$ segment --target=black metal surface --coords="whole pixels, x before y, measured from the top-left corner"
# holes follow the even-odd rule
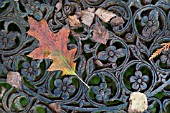
[[[57,11],[55,5],[59,0],[0,0],[0,84],[5,86],[8,90],[4,94],[0,100],[0,111],[11,113],[21,112],[25,113],[30,112],[38,112],[38,108],[42,113],[45,112],[50,113],[55,111],[48,107],[50,103],[59,102],[63,113],[74,112],[89,112],[126,113],[128,108],[129,100],[128,102],[129,96],[132,92],[139,91],[145,93],[147,96],[149,106],[145,113],[167,113],[168,111],[170,100],[170,81],[169,77],[170,73],[170,48],[166,53],[164,51],[153,60],[149,61],[149,58],[155,50],[161,47],[161,43],[170,42],[170,0],[122,0],[124,1],[116,0],[63,0],[63,4],[61,10]],[[89,7],[93,7],[97,8],[102,7],[107,10],[113,12],[123,18],[124,22],[125,23],[116,25],[111,23],[104,23],[96,16],[93,23],[90,28],[85,25],[77,30],[75,28],[69,27],[73,31],[79,31],[80,37],[70,34],[70,40],[68,43],[68,48],[78,47],[75,59],[77,65],[76,72],[91,88],[90,90],[85,86],[74,76],[60,76],[61,71],[50,72],[46,71],[52,62],[50,59],[38,59],[36,60],[25,56],[39,46],[38,40],[26,33],[29,28],[29,24],[27,21],[27,16],[31,16],[37,20],[46,19],[52,32],[58,32],[64,25],[68,24],[68,15],[72,15]],[[96,21],[103,25],[107,29],[109,30],[110,37],[106,45],[100,43],[96,43],[92,38],[93,33],[92,29]],[[5,84],[8,71],[16,71],[21,73],[22,79],[22,90],[17,89],[7,84]],[[19,100],[24,99],[25,105]],[[33,71],[29,71],[30,67]]]

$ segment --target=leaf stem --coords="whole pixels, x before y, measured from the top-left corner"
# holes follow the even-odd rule
[[[80,81],[89,89],[90,89],[90,86],[85,83],[76,73],[75,74]]]
[[[70,66],[69,64],[68,66],[68,64],[62,55],[60,51],[59,52],[61,57],[66,64],[75,74],[80,81],[85,85],[86,85],[87,88],[90,89],[90,86],[87,85],[75,72]]]

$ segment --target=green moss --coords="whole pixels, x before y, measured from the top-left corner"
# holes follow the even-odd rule
[[[89,82],[89,84],[99,84],[100,82],[100,77],[96,76],[94,76]]]
[[[165,68],[166,70],[167,66],[166,63],[160,63],[160,66],[161,68]]]
[[[58,79],[62,79],[63,78],[62,73],[62,71],[58,72],[59,74]],[[66,76],[66,75],[65,74],[65,76]]]
[[[105,104],[107,105],[111,105],[109,106],[114,105],[118,105],[123,104],[123,102],[119,100],[115,100],[113,101],[109,101]]]
[[[12,111],[18,111],[18,109],[14,103],[12,103],[11,108],[12,106]]]
[[[91,99],[95,99],[95,95],[92,91],[91,89],[89,93],[89,94],[91,98]]]
[[[23,96],[20,100],[21,105],[24,107],[28,104],[28,100],[24,97]]]
[[[53,76],[50,81],[50,91],[51,91],[55,88],[54,85],[55,76]]]
[[[114,96],[116,92],[117,89],[116,84],[110,77],[106,76],[105,75],[106,84],[107,82],[107,87],[111,89],[112,93],[111,92],[111,96]]]
[[[158,99],[162,99],[164,96],[165,95],[161,92],[159,92],[154,96],[158,98]]]
[[[46,113],[46,109],[40,106],[37,106],[36,109],[36,113]]]
[[[33,84],[32,85],[29,81],[28,82],[24,76],[23,78],[23,82],[24,80],[25,85],[33,90],[37,90],[36,89]]]
[[[131,78],[129,77],[133,75],[135,71],[135,67],[133,66],[132,66],[128,68],[125,72],[123,76],[123,80],[125,84],[128,89],[131,89],[131,85],[129,79]]]
[[[74,78],[73,77],[72,82],[76,87],[78,90],[79,84],[79,83],[77,79],[78,78]]]
[[[167,90],[170,90],[170,85],[168,85],[163,89]]]
[[[9,83],[4,82],[0,82],[0,86],[2,86],[6,88],[7,90],[11,88],[11,85],[7,84]]]
[[[170,113],[170,105],[169,103],[166,107],[166,109],[167,113]]]
[[[151,74],[150,70],[146,67],[143,67],[139,70],[141,71],[143,75],[151,75]]]
[[[152,107],[149,111],[152,113],[156,113],[157,109],[157,104],[154,104],[153,109]]]
[[[76,43],[76,41],[73,35],[69,35],[69,37],[68,37],[72,43]]]
[[[142,29],[140,22],[136,22],[136,26],[138,31],[141,31]]]
[[[106,76],[105,75],[106,84],[107,82],[107,87],[111,87],[113,85],[112,80],[110,77]]]

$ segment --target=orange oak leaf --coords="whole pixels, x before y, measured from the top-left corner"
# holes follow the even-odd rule
[[[28,17],[28,21],[30,24],[30,29],[27,33],[32,36],[33,36],[39,40],[40,44],[40,46],[32,52],[29,55],[29,56],[35,58],[33,59],[49,58],[53,60],[53,62],[51,66],[50,66],[48,70],[50,71],[57,70],[62,70],[63,72],[63,74],[70,74],[75,75],[75,65],[77,65],[73,62],[74,56],[76,52],[76,48],[71,50],[68,50],[66,45],[67,45],[69,33],[70,33],[69,27],[66,26],[61,29],[58,33],[53,33],[51,32],[45,19],[44,19],[39,22],[30,17]]]
[[[30,28],[28,32],[27,33],[32,36],[39,40],[40,44],[38,48],[37,48],[27,56],[37,59],[48,58],[53,60],[53,62],[51,66],[49,67],[48,71],[61,70],[63,71],[63,75],[76,75],[85,85],[89,87],[86,83],[83,82],[83,81],[75,72],[76,63],[73,62],[74,58],[77,48],[71,49],[73,50],[68,50],[67,47],[68,38],[70,31],[69,27],[68,26],[64,26],[58,33],[55,33],[51,32],[45,19],[43,19],[40,21],[39,22],[32,18],[33,17],[28,17],[28,21],[30,25]]]

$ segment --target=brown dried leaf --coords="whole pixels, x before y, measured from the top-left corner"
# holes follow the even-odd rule
[[[62,0],[58,0],[60,1],[56,4],[55,8],[56,7],[55,13],[56,12],[58,12],[62,7]]]
[[[163,47],[159,49],[158,49],[153,53],[149,59],[150,60],[154,58],[160,54],[161,54],[162,51],[165,50],[163,51],[168,51],[168,50],[170,47],[170,42],[166,43],[163,43],[161,44]]]
[[[22,90],[21,83],[21,78],[20,73],[16,72],[9,71],[7,75],[7,83],[8,83],[12,86],[21,90]]]
[[[61,113],[61,108],[60,103],[56,102],[57,103],[53,103],[49,104],[49,107],[56,113]]]
[[[74,16],[68,16],[68,19],[70,26],[81,27],[82,26],[79,20],[77,15],[72,15]]]
[[[93,35],[92,39],[97,42],[99,42],[103,44],[106,44],[107,43],[107,39],[109,39],[109,32],[105,29],[106,28],[98,23],[95,23],[94,26],[93,31]]]
[[[111,24],[113,24],[115,26],[122,24],[124,24],[125,23],[123,18],[121,17],[116,16],[116,17],[111,20]]]
[[[108,23],[106,22],[111,21],[109,20],[117,15],[112,12],[106,10],[102,8],[98,8],[95,13],[102,21]]]
[[[83,23],[88,26],[91,26],[92,23],[94,18],[95,14],[94,15],[95,8],[89,8],[87,9],[82,11],[81,16],[82,23]]]

